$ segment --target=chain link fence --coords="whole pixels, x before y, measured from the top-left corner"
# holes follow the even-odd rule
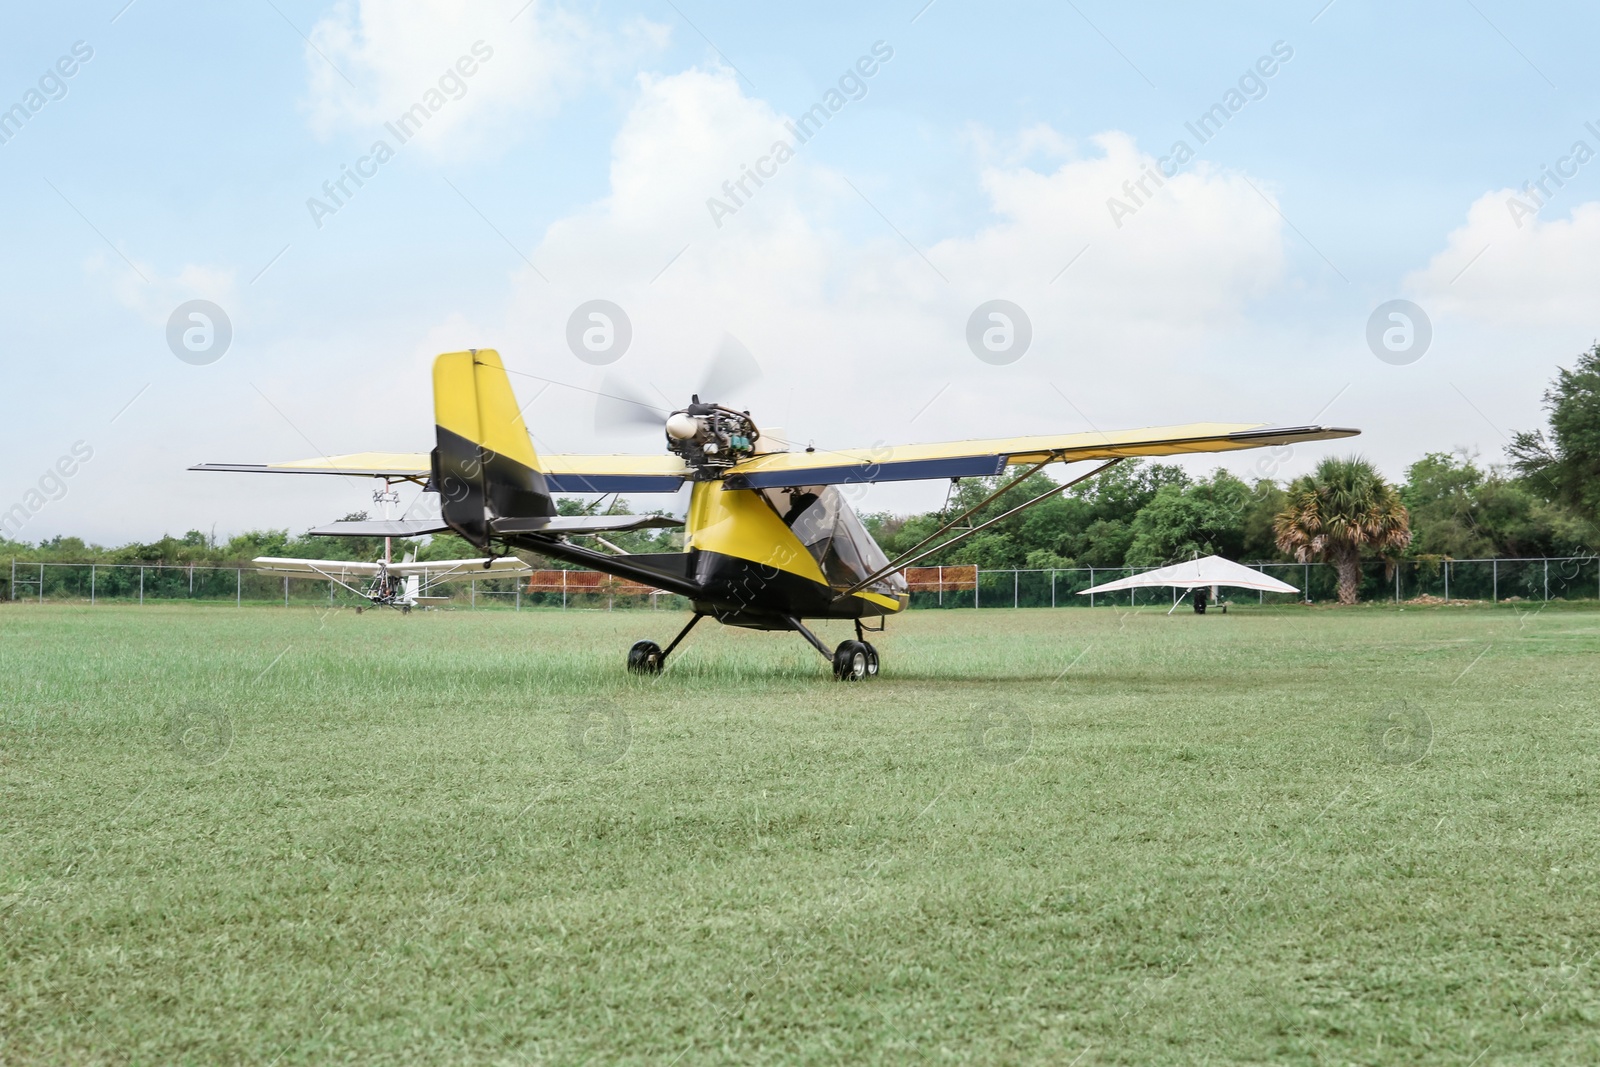
[[[362,605],[363,599],[329,581],[262,574],[253,568],[197,565],[30,562],[13,560],[1,574],[5,600],[138,603],[186,601],[214,603],[300,605]],[[1458,600],[1495,602],[1600,600],[1600,556],[1551,558],[1456,560],[1405,560],[1391,567],[1378,560],[1364,563],[1359,597],[1364,601]],[[1084,589],[1155,568],[1080,568],[1054,569],[944,569],[965,572],[959,581],[944,580],[937,589],[911,592],[911,607],[920,609],[1137,606],[1173,603],[1178,594],[1165,586],[1085,596]],[[545,582],[537,591],[526,576],[463,580],[434,587],[431,606],[452,609],[496,608],[518,610],[524,607],[615,610],[682,610],[690,606],[687,598],[662,592],[639,595],[609,583],[586,582],[558,591]],[[1252,562],[1249,566],[1297,587],[1301,593],[1281,594],[1231,590],[1226,595],[1233,602],[1283,603],[1335,601],[1337,576],[1331,565]]]
[[[1381,561],[1364,562],[1358,596],[1363,602],[1462,601],[1507,602],[1563,600],[1600,600],[1600,556],[1464,560],[1427,559],[1402,561],[1391,566]],[[979,569],[975,585],[958,591],[912,592],[913,608],[984,608],[1130,606],[1172,604],[1182,593],[1165,586],[1103,594],[1079,595],[1091,587],[1158,568],[1121,568],[1036,569]],[[1321,602],[1337,600],[1337,574],[1331,565],[1269,562],[1245,565],[1298,588],[1298,593],[1261,593],[1238,589],[1224,590],[1225,597],[1235,603],[1267,603]]]

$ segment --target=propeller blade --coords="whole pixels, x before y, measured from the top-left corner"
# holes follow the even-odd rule
[[[600,434],[617,434],[633,432],[646,427],[660,432],[668,417],[668,413],[646,398],[633,387],[621,379],[607,376],[602,390],[596,394],[595,413],[595,429]]]
[[[730,403],[733,395],[763,377],[762,368],[744,344],[730,334],[725,334],[718,349],[703,375],[698,394],[702,400],[718,403]]]

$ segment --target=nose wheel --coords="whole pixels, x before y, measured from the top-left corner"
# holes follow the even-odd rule
[[[864,640],[864,633],[859,620],[856,621],[857,639],[842,642],[830,653],[826,645],[796,617],[788,617],[786,621],[830,662],[836,680],[850,682],[863,681],[878,676],[880,662],[878,652],[874,646]]]
[[[875,677],[879,671],[879,658],[877,650],[868,642],[856,640],[847,640],[839,645],[833,655],[833,669],[836,679],[849,682],[862,681]]]

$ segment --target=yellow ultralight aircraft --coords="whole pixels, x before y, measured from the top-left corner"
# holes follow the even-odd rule
[[[452,531],[492,556],[518,548],[680,594],[692,601],[694,617],[665,648],[645,639],[630,649],[626,663],[634,672],[655,673],[703,616],[740,627],[798,632],[828,660],[840,680],[860,680],[878,673],[878,652],[867,640],[863,620],[901,613],[910,601],[902,569],[1113,466],[1125,458],[1219,452],[1351,436],[1360,431],[1340,428],[1210,424],[831,451],[781,451],[763,437],[750,415],[697,397],[665,419],[665,455],[537,455],[498,352],[480,349],[439,355],[433,368],[437,444],[431,454],[362,453],[278,464],[202,464],[190,469],[340,475],[413,482],[440,495],[440,519],[348,520],[310,531],[316,535],[409,536]],[[951,519],[918,544],[891,561],[863,526],[837,487],[851,483],[998,476],[1009,467],[1023,468],[981,502]],[[660,516],[558,515],[553,494],[672,493],[686,481],[693,483],[686,522]],[[686,525],[682,552],[610,555],[572,542],[574,535]],[[975,526],[970,518],[1049,463],[1100,461],[1094,469]],[[831,650],[804,624],[805,619],[852,619],[857,635]]]

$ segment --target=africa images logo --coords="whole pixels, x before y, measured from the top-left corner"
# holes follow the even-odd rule
[[[63,99],[68,95],[69,88],[67,82],[79,72],[81,65],[89,62],[94,56],[94,49],[83,40],[73,43],[69,55],[62,56],[40,76],[35,87],[27,89],[19,102],[0,110],[0,144],[8,143],[21,132],[25,124],[49,103]]]
[[[1269,93],[1269,82],[1294,55],[1294,48],[1280,39],[1271,46],[1270,53],[1262,55],[1222,95],[1221,99],[1184,126],[1200,146],[1204,145],[1219,134],[1227,122],[1250,103],[1264,99]],[[1183,139],[1174,141],[1168,154],[1160,157],[1153,168],[1147,163],[1138,177],[1124,182],[1121,188],[1126,200],[1113,196],[1106,200],[1111,220],[1118,229],[1122,228],[1124,218],[1132,216],[1155,196],[1155,192],[1196,157],[1196,149]]]
[[[721,191],[726,199],[709,197],[705,203],[715,225],[721,229],[723,217],[735,214],[755,195],[750,183],[759,189],[769,180],[777,176],[779,167],[794,158],[798,146],[807,143],[836,114],[842,111],[849,102],[864,99],[868,92],[867,79],[872,78],[894,55],[894,49],[882,39],[872,45],[869,55],[863,55],[837,79],[837,87],[830,87],[817,102],[800,114],[798,120],[785,122],[785,127],[794,137],[794,143],[782,140],[774,141],[768,152],[755,160],[754,165],[741,164],[741,174],[722,183]]]
[[[393,121],[385,124],[385,128],[394,138],[397,145],[404,145],[421,131],[426,123],[452,100],[460,100],[468,92],[468,81],[494,56],[493,48],[480,39],[471,46],[471,55],[463,55],[440,75],[435,84],[424,91],[420,99]],[[361,156],[352,165],[341,164],[339,177],[323,182],[322,191],[326,198],[310,197],[306,203],[311,218],[318,229],[322,229],[324,217],[337,214],[369,180],[379,174],[379,167],[394,158],[397,150],[381,137],[370,146],[368,154]]]

